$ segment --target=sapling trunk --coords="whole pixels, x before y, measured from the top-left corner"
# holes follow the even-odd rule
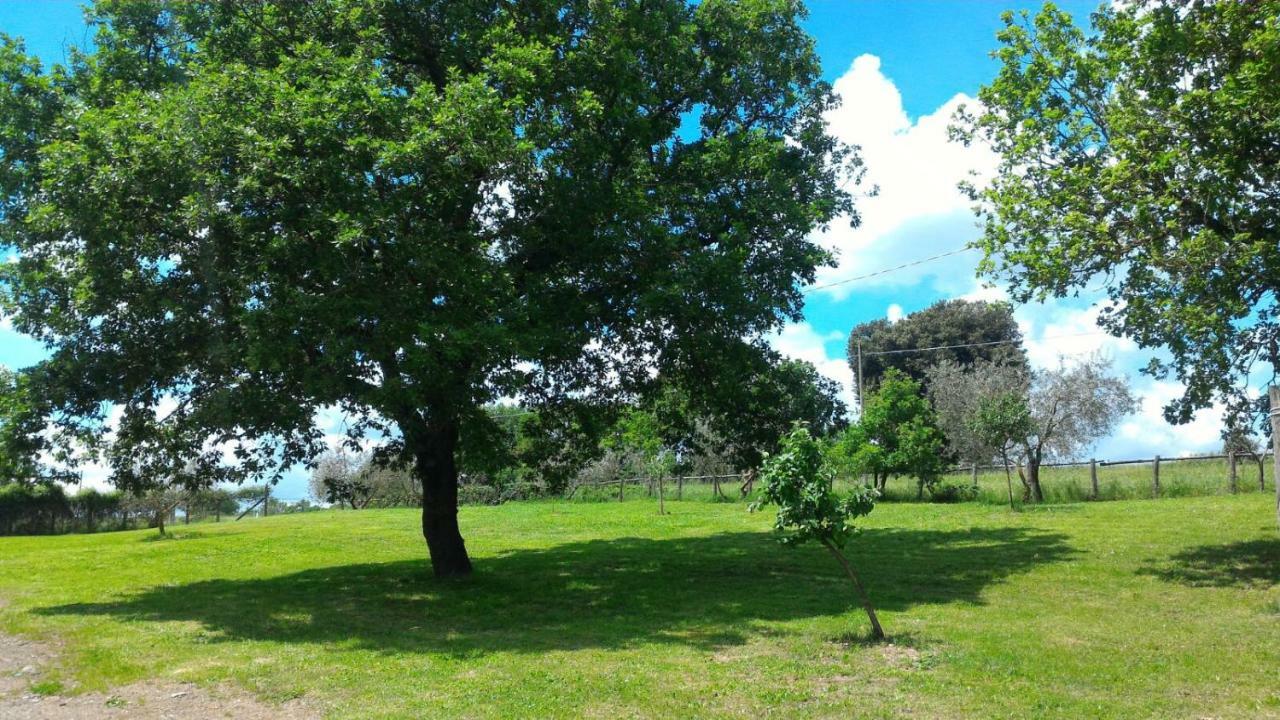
[[[853,584],[859,596],[872,628],[872,638],[878,641],[884,640],[885,636],[871,601],[854,569],[840,550],[834,543],[824,540],[823,544],[832,554],[843,568]]]
[[[1008,458],[1006,452],[1002,450],[1002,458],[1006,475],[1008,490],[1008,497],[1010,509],[1014,510],[1014,501],[1012,487],[1011,472]]]

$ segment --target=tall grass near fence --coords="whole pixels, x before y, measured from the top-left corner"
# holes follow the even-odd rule
[[[1097,465],[1098,493],[1093,493],[1090,464],[1042,467],[1040,477],[1046,503],[1059,503],[1223,495],[1233,493],[1228,460],[1216,458],[1163,458],[1160,462],[1158,492],[1156,488],[1154,462]],[[666,499],[708,502],[741,502],[748,498],[741,493],[742,478],[732,477],[715,481],[705,479],[683,480],[668,477],[662,485]],[[603,502],[657,497],[657,483],[645,478],[631,478],[622,483],[578,486],[570,499],[580,502]],[[1269,456],[1262,464],[1262,485],[1259,481],[1258,463],[1250,457],[1237,459],[1235,493],[1271,492],[1274,488],[1274,466]],[[974,502],[999,505],[1009,503],[1009,492],[1004,471],[999,469],[981,469],[977,477],[977,493],[969,498]],[[904,477],[889,480],[883,500],[889,502],[917,502],[917,481],[913,478]],[[973,481],[972,470],[960,468],[947,474],[940,480],[943,485],[970,486]],[[1022,504],[1022,487],[1015,468],[1011,469],[1014,504]],[[837,482],[846,489],[860,482],[856,477],[842,477]],[[938,500],[926,491],[924,501]]]
[[[1177,459],[1167,458],[1160,461],[1158,491],[1154,462],[1097,466],[1098,492],[1094,498],[1089,464],[1041,468],[1040,478],[1046,502],[1055,503],[1080,502],[1090,500],[1125,500],[1164,497],[1212,496],[1231,493],[1228,461],[1221,459]],[[1004,470],[989,469],[979,472],[977,501],[992,504],[1008,504],[1008,494]],[[1258,466],[1251,458],[1237,461],[1236,493],[1259,492]],[[970,471],[962,470],[944,477],[944,482],[969,484],[972,480]],[[1268,460],[1263,464],[1265,488],[1274,489],[1273,464]],[[1021,501],[1022,488],[1015,469],[1013,473],[1014,503]],[[899,495],[908,490],[914,499],[914,483],[908,489],[904,483],[894,491]]]

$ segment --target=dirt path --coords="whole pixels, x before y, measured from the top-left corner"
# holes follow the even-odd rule
[[[206,688],[190,684],[152,681],[131,684],[106,693],[97,692],[64,694],[62,690],[40,686],[43,670],[56,664],[59,653],[55,646],[0,634],[0,718],[7,720],[96,720],[102,718],[126,718],[144,720],[158,720],[196,718],[221,718],[310,720],[321,714],[300,699],[277,705],[264,702],[241,690],[225,686]]]

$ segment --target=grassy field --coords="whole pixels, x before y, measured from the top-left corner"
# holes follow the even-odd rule
[[[740,503],[668,502],[669,515],[658,517],[652,500],[605,503],[538,502],[464,509],[462,519],[478,574],[465,582],[437,582],[429,576],[413,510],[327,512],[179,528],[177,539],[158,540],[154,531],[0,540],[0,631],[62,640],[64,663],[47,682],[94,691],[148,677],[207,683],[230,681],[274,701],[305,695],[336,717],[941,717],[1280,718],[1280,551],[1271,496],[1249,495],[1053,505],[1017,513],[992,505],[887,504],[877,508],[851,550],[891,637],[890,645],[865,644],[866,621],[836,565],[818,548],[784,549],[769,534],[770,513],[748,514]]]

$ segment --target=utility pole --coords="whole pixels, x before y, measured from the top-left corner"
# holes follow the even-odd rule
[[[859,420],[862,420],[864,409],[864,394],[863,367],[863,357],[860,339],[857,343],[857,376],[856,380],[857,386],[857,396],[858,402]]]
[[[1269,418],[1272,430],[1273,460],[1276,472],[1272,480],[1276,487],[1276,505],[1277,523],[1280,524],[1280,386],[1273,384],[1268,388],[1269,400]]]

